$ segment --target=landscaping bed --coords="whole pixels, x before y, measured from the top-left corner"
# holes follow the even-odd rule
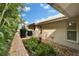
[[[59,44],[55,42],[50,38],[47,40],[43,40],[43,42],[50,45],[51,47],[52,45],[55,50],[56,51],[57,51],[56,55],[59,56],[79,56],[79,51],[66,46]]]
[[[23,41],[25,47],[28,51],[30,56],[55,56],[56,54],[55,50],[53,49],[55,48],[53,48],[47,44],[41,42],[40,44],[38,39],[37,41],[37,38],[32,37],[32,38],[24,40]]]

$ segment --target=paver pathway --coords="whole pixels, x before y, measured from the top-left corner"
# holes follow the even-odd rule
[[[13,40],[12,43],[9,53],[10,56],[28,56],[28,53],[25,48],[23,44],[22,40],[19,35],[17,31],[17,33],[15,35]]]

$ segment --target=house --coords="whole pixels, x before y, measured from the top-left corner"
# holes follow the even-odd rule
[[[36,24],[32,25],[34,24],[28,26],[32,29],[35,29],[35,32],[36,36],[39,36],[39,33],[42,32],[42,35],[43,39],[48,38],[46,37],[51,37],[53,41],[59,44],[69,47],[74,49],[79,50],[79,4],[77,3],[58,3],[52,4],[52,3],[48,5],[50,5],[55,8],[60,12],[65,15],[65,16],[53,19],[51,19],[47,21],[40,22]]]

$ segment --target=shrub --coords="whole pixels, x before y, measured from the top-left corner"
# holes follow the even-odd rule
[[[37,42],[36,38],[33,38],[33,37],[29,39],[24,41],[25,46],[27,49],[27,46],[29,50],[35,50],[38,44],[38,40]]]
[[[18,24],[21,22],[20,19],[19,19],[18,14],[20,13],[18,12],[17,8],[20,6],[20,4],[14,4],[14,3],[13,4],[10,4],[10,3],[4,3],[4,4],[2,4],[0,3],[0,11],[1,13],[0,14],[1,17],[0,17],[0,56],[8,55],[8,51],[9,51],[11,45],[12,40],[16,31],[16,29],[18,28]],[[5,12],[3,13],[3,11]],[[6,6],[7,6],[7,7]],[[5,10],[5,11],[4,10]]]
[[[24,44],[27,50],[28,48],[30,55],[35,56],[51,56],[54,55],[52,56],[56,55],[56,53],[52,47],[47,44],[43,43],[38,43],[38,42],[37,38],[33,38],[33,37],[27,40],[24,40]]]

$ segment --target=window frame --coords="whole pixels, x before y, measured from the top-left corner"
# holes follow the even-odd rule
[[[74,43],[78,43],[78,38],[77,27],[78,27],[77,24],[76,20],[70,20],[66,22],[66,40],[69,42]],[[76,41],[72,40],[69,40],[67,36],[67,31],[76,31]],[[76,29],[68,29],[68,22],[70,21],[75,21],[76,25]]]

